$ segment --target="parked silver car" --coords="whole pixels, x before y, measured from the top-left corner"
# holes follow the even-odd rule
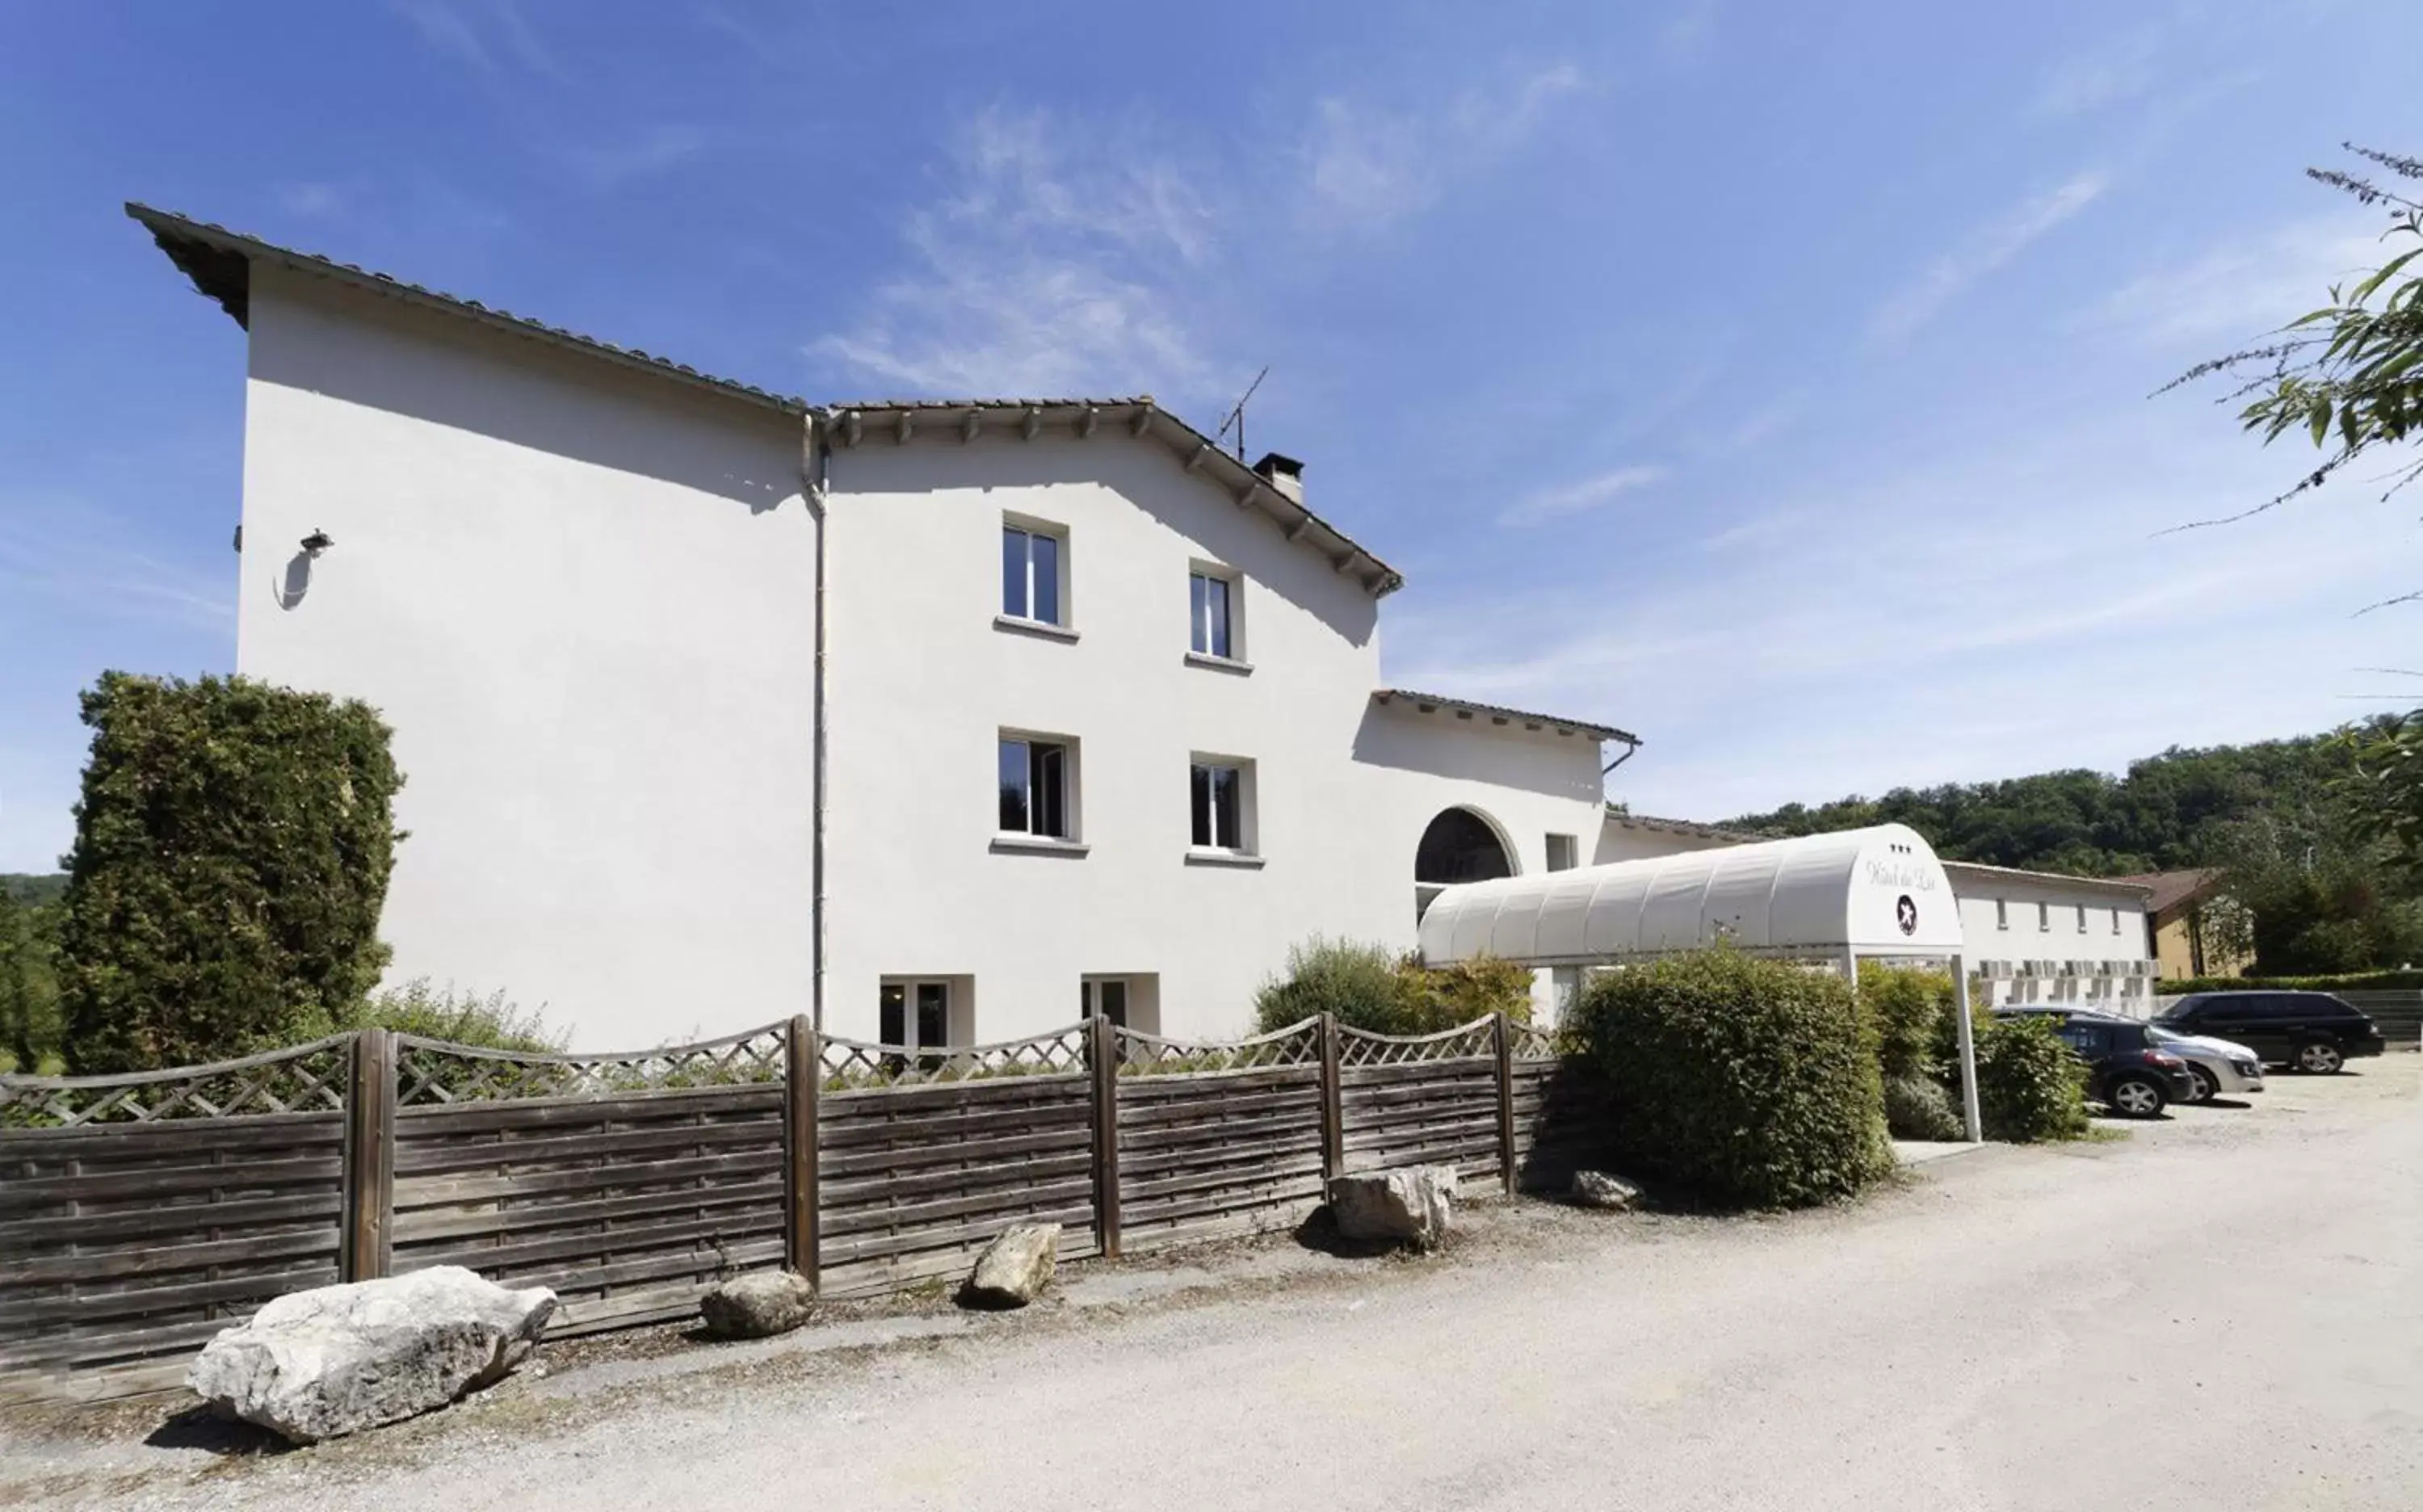
[[[2200,1090],[2195,1102],[2208,1102],[2216,1096],[2261,1093],[2265,1089],[2260,1059],[2252,1048],[2231,1041],[2178,1032],[2149,1025],[2149,1037],[2164,1049],[2187,1061]]]

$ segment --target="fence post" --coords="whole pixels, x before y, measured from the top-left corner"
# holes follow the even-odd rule
[[[1117,1258],[1120,1253],[1121,1209],[1119,1185],[1117,1095],[1118,1047],[1116,1024],[1107,1016],[1096,1015],[1087,1020],[1087,1058],[1092,1104],[1095,1213],[1101,1253],[1107,1258]]]
[[[356,1032],[351,1048],[344,1112],[340,1280],[353,1281],[383,1278],[390,1272],[397,1087],[396,1041],[392,1031],[373,1027]]]
[[[1510,1017],[1502,1009],[1493,1016],[1493,1044],[1495,1059],[1499,1155],[1504,1190],[1510,1198],[1519,1192],[1512,1083],[1512,1039]]]
[[[784,1097],[785,1213],[785,1251],[788,1267],[808,1281],[813,1289],[820,1289],[818,1120],[822,1072],[819,1040],[807,1015],[794,1015],[785,1035]]]
[[[1320,1017],[1318,1030],[1320,1063],[1321,1120],[1322,1153],[1324,1185],[1345,1174],[1342,1121],[1342,1097],[1338,1026],[1335,1013],[1323,1012]]]

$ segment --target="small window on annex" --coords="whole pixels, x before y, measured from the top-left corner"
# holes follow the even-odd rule
[[[1190,570],[1190,650],[1196,655],[1232,661],[1243,660],[1239,582],[1233,575],[1204,564],[1197,564]]]
[[[1005,835],[1063,839],[1074,837],[1074,760],[1068,742],[1005,732],[998,741],[999,831]]]
[[[1009,617],[1056,626],[1065,626],[1066,533],[1032,521],[1006,519],[1003,530],[1001,613]]]
[[[1253,763],[1239,758],[1197,755],[1190,764],[1190,843],[1193,849],[1255,854],[1257,843],[1252,810],[1254,798]]]
[[[1555,871],[1573,869],[1577,866],[1577,837],[1572,835],[1549,834],[1545,837],[1546,870]]]

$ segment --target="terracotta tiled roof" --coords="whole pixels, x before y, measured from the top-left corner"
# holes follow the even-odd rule
[[[2115,879],[2149,887],[2148,910],[2157,914],[2166,913],[2186,902],[2193,901],[2210,890],[2222,875],[2217,868],[2193,868],[2129,876]]]

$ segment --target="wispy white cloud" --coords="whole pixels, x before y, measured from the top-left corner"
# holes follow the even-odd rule
[[[2067,119],[2139,99],[2155,89],[2160,76],[2159,66],[2176,29],[2172,18],[2162,18],[2128,28],[2058,60],[2041,75],[2028,106],[2029,114],[2043,119]]]
[[[345,197],[339,185],[322,182],[306,182],[280,185],[276,192],[278,204],[288,215],[307,218],[321,218],[337,214],[342,207]]]
[[[408,24],[431,49],[486,74],[514,68],[560,81],[569,75],[514,0],[388,0],[389,8]]]
[[[1381,229],[1420,214],[1438,203],[1455,182],[1494,163],[1527,143],[1560,102],[1587,88],[1580,69],[1561,61],[1490,86],[1464,89],[1440,109],[1399,108],[1342,95],[1321,99],[1299,151],[1305,166],[1304,200],[1306,220],[1317,231],[1335,232]]]
[[[584,185],[596,190],[610,190],[631,181],[661,173],[692,159],[709,145],[708,132],[698,126],[680,123],[664,123],[646,128],[634,135],[615,140],[588,139],[552,149],[552,152]]]
[[[0,533],[0,581],[16,593],[46,600],[57,613],[109,619],[137,618],[167,621],[190,628],[223,632],[232,628],[235,608],[228,581],[147,549],[126,521],[55,500],[8,522]]]
[[[911,265],[874,290],[858,323],[812,344],[810,356],[854,379],[930,394],[1200,393],[1215,369],[1197,329],[1191,273],[1217,258],[1219,218],[1193,175],[1168,156],[1111,154],[1048,114],[992,112],[975,119],[950,162],[943,195],[913,213],[904,231]]]
[[[2226,239],[2200,253],[2135,278],[2073,318],[2076,326],[2124,335],[2160,347],[2221,346],[2250,341],[2325,303],[2328,288],[2360,270],[2379,265],[2388,254],[2376,235],[2352,224],[2350,215],[2337,215],[2302,220],[2264,232]]]
[[[1685,4],[1658,28],[1656,46],[1660,56],[1671,64],[1693,63],[1707,56],[1713,48],[1721,9],[1720,0],[1685,0]]]
[[[1659,483],[1669,475],[1666,468],[1654,465],[1633,465],[1615,469],[1583,480],[1534,493],[1508,507],[1497,518],[1501,526],[1528,527],[1598,509],[1623,493]]]
[[[1872,340],[1891,342],[1905,338],[1930,320],[1974,283],[2001,269],[2032,245],[2086,209],[2110,187],[2111,178],[2101,170],[2087,170],[2025,200],[1970,235],[1958,247],[1930,263],[1916,279],[1888,297],[1873,313],[1867,330]]]

